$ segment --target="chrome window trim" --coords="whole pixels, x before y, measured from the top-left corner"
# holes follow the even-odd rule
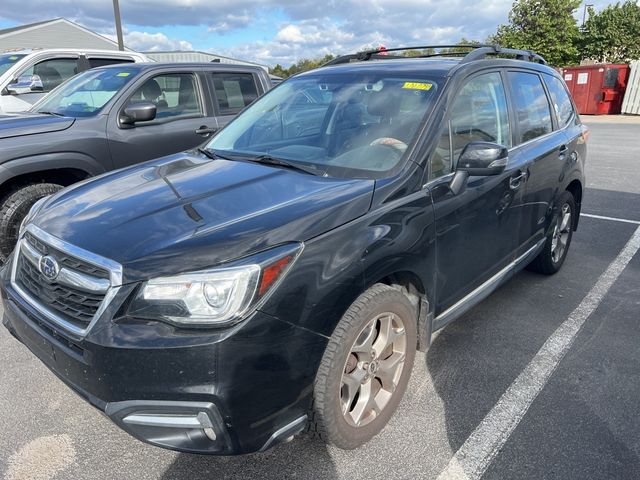
[[[65,253],[87,262],[108,270],[112,280],[110,285],[99,308],[85,328],[78,327],[50,309],[40,303],[16,283],[16,277],[18,265],[18,257],[25,251],[29,253],[25,256],[32,263],[34,258],[29,258],[29,254],[33,254],[24,238],[24,232],[19,238],[12,261],[10,282],[12,287],[20,296],[28,304],[47,319],[67,331],[78,336],[84,336],[89,332],[110,304],[122,286],[122,267],[114,261],[100,257],[83,249],[76,247],[45,232],[33,224],[29,224],[25,229],[40,240]]]

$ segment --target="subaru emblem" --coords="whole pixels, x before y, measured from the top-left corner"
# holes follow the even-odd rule
[[[48,281],[52,281],[56,279],[59,273],[59,266],[54,257],[48,256],[44,256],[40,259],[39,266],[40,271],[43,275]]]

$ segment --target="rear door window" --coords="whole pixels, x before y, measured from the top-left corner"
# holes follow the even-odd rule
[[[564,127],[570,123],[574,115],[574,111],[573,104],[565,87],[564,82],[557,78],[549,75],[545,75],[544,78],[551,97],[552,103],[555,110],[560,128]]]
[[[217,103],[220,114],[224,115],[235,114],[254,101],[258,96],[258,91],[254,75],[247,73],[211,73]]]
[[[521,72],[508,72],[508,77],[516,113],[516,119],[518,127],[518,144],[523,143],[552,132],[553,128],[550,105],[540,78],[537,74]]]

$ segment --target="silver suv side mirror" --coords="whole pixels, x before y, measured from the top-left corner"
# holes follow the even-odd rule
[[[23,75],[18,78],[17,81],[7,86],[6,89],[8,93],[13,95],[17,95],[36,92],[43,92],[44,90],[43,83],[39,75]]]

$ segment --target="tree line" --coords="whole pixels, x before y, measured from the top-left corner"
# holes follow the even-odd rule
[[[575,15],[582,2],[578,0],[516,0],[509,14],[508,23],[499,26],[496,32],[483,42],[462,38],[457,44],[462,45],[488,43],[512,48],[532,50],[543,56],[549,64],[556,66],[578,65],[584,59],[605,63],[626,63],[632,60],[640,59],[640,4],[635,0],[627,0],[623,3],[610,4],[599,12],[589,5],[584,13],[589,16],[583,25],[579,23]],[[278,64],[271,69],[271,73],[285,78],[300,72],[316,68],[333,59],[334,55],[326,55],[321,58],[300,60],[287,69]],[[433,49],[404,51],[403,55],[411,57],[436,53]],[[450,53],[456,49],[445,49],[438,53]]]

